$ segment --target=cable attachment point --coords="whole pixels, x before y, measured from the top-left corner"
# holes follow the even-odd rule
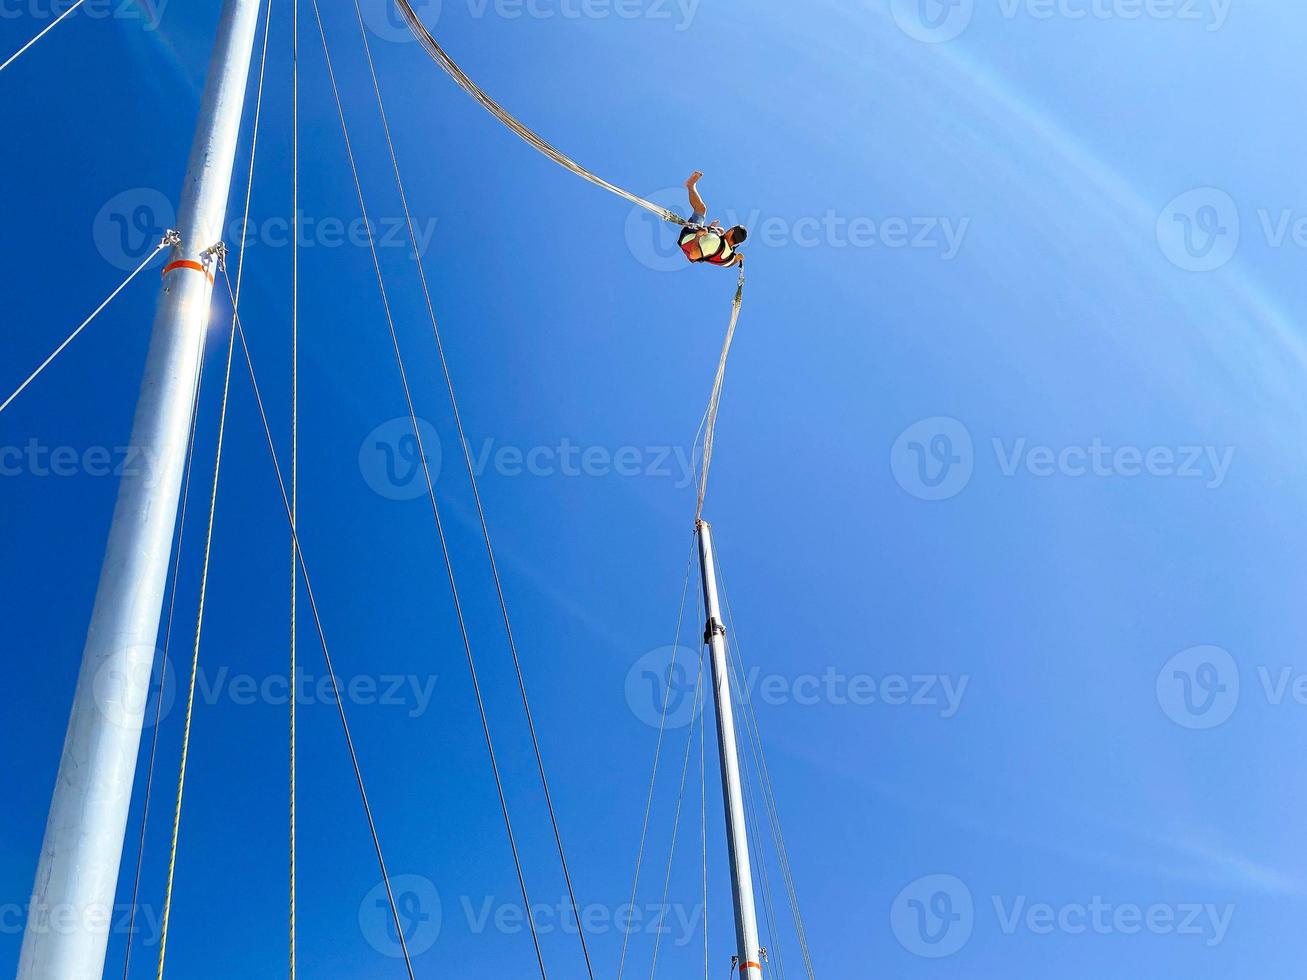
[[[705,626],[704,639],[705,645],[711,645],[714,636],[725,636],[727,631],[723,623],[715,619],[710,619]]]
[[[182,238],[179,232],[174,229],[169,229],[164,234],[159,244],[159,248],[167,247],[180,248],[182,244]]]
[[[202,252],[200,255],[201,260],[206,267],[209,265],[210,260],[215,261],[218,269],[225,272],[226,268],[226,259],[228,252],[225,242],[219,241]]]

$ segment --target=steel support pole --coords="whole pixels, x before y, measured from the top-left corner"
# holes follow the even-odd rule
[[[702,519],[696,523],[703,592],[707,614],[705,637],[710,649],[720,757],[736,925],[738,966],[742,980],[759,980],[762,976],[762,955],[759,938],[737,736],[731,692],[726,632],[721,613],[710,525]]]
[[[140,463],[122,478],[45,833],[18,966],[18,980],[89,980],[102,975],[113,916],[112,912],[176,520],[198,365],[208,324],[214,262],[209,249],[221,240],[258,18],[259,0],[225,0],[177,216],[181,243],[172,250],[162,286],[131,441]]]

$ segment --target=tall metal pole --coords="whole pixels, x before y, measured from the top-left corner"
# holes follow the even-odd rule
[[[110,929],[114,921],[113,905],[172,546],[199,360],[206,335],[215,261],[211,249],[221,238],[257,24],[260,0],[225,0],[178,212],[181,245],[175,245],[165,270],[131,441],[139,461],[122,478],[44,838],[18,966],[18,980],[88,980],[102,975]]]
[[[704,637],[710,648],[720,756],[736,924],[739,972],[744,980],[762,978],[762,952],[759,939],[737,738],[730,684],[730,674],[724,625],[721,614],[710,524],[700,519],[696,524],[701,570],[702,585],[707,615]]]

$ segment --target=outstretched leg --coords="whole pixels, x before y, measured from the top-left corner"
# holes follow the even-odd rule
[[[689,196],[689,201],[693,212],[690,222],[697,224],[703,224],[706,220],[707,206],[697,189],[698,182],[704,176],[702,172],[696,171],[684,182]]]

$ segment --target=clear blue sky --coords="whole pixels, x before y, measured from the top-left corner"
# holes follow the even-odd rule
[[[1303,854],[1304,592],[1304,260],[1300,49],[1307,13],[1290,4],[1039,3],[1013,0],[699,3],[535,3],[448,1],[419,8],[463,68],[541,133],[608,178],[669,204],[692,168],[716,213],[751,224],[750,283],[726,394],[709,507],[757,704],[816,971],[821,977],[1285,977],[1298,970],[1307,873]],[[673,639],[694,502],[677,467],[701,415],[734,281],[730,273],[681,268],[639,213],[552,165],[497,125],[398,32],[382,0],[365,4],[417,221],[433,233],[426,260],[473,447],[488,458],[482,482],[581,902],[599,909],[590,941],[602,975],[614,978],[623,941],[603,914],[627,901],[654,743],[646,670]],[[392,425],[404,407],[366,250],[338,235],[358,214],[309,10],[303,36],[304,211],[314,226],[303,254],[301,530],[341,677],[382,684],[349,706],[390,864],[416,898],[420,976],[490,977],[534,969],[455,624],[426,504],[412,498]],[[113,286],[180,186],[218,5],[154,4],[149,17],[80,10],[0,77],[5,215],[0,386],[6,392]],[[5,817],[0,830],[0,969],[14,963],[116,487],[100,457],[127,443],[154,298],[154,273],[140,279],[0,421]],[[171,976],[284,976],[286,711],[275,682],[285,674],[289,543],[246,378],[235,375],[211,585],[169,955]],[[379,979],[403,974],[373,913],[377,874],[333,709],[310,692],[300,728],[300,973]],[[419,403],[445,450],[439,481],[535,902],[556,906],[564,896],[413,268],[391,230],[382,254]],[[244,313],[283,450],[288,437],[289,250],[276,221],[289,213],[289,3],[276,0]],[[326,14],[371,210],[386,226],[399,212],[349,5]],[[174,702],[163,723],[133,976],[153,975],[150,919],[159,909],[182,714]],[[687,729],[671,731],[639,905],[659,902]],[[722,976],[732,951],[720,811],[709,753],[710,967]],[[670,896],[685,911],[700,903],[698,766],[692,766]],[[211,464],[225,326],[217,312],[200,412],[200,481]],[[195,519],[183,561],[174,667],[187,659],[200,563]],[[703,968],[703,932],[671,922],[658,970],[687,977]],[[786,969],[804,975],[772,847],[763,841]],[[543,925],[551,976],[581,976],[578,946],[552,916]],[[0,17],[0,54],[16,48],[49,19],[40,0]],[[627,975],[646,975],[654,941],[634,935]],[[320,652],[303,630],[304,670],[321,678]],[[126,936],[114,931],[107,975],[119,973]],[[692,602],[682,638],[695,646],[700,617]]]

